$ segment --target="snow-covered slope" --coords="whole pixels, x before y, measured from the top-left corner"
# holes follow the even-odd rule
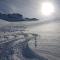
[[[8,24],[9,24],[9,22],[4,20],[0,19],[0,27],[4,26]]]

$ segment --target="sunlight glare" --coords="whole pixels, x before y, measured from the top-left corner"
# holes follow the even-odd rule
[[[41,5],[41,11],[42,15],[47,16],[51,15],[51,13],[52,15],[54,11],[54,7],[52,3],[50,2],[43,2]]]

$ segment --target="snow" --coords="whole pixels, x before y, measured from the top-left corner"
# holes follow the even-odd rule
[[[1,26],[5,26],[5,25],[9,24],[9,22],[4,20],[0,19],[0,28]]]
[[[35,27],[29,28],[29,32],[33,32],[34,34],[34,32],[40,35],[40,37],[38,37],[37,41],[37,45],[36,49],[34,49],[33,48],[34,46],[33,45],[34,42],[32,41],[31,40],[32,44],[30,43],[29,42],[31,49],[33,49],[33,51],[37,52],[38,54],[43,56],[47,58],[49,59],[47,60],[60,60],[60,52],[59,54],[60,48],[60,29],[59,25],[60,27],[60,22],[52,22],[52,23],[40,25]],[[39,52],[40,52],[40,53],[39,54]],[[32,46],[33,46],[33,47],[32,47]]]
[[[28,27],[26,28],[27,29],[27,33],[36,33],[36,34],[39,34],[39,36],[37,37],[37,47],[35,48],[35,42],[33,38],[31,41],[30,40],[28,44],[29,44],[29,46],[33,51],[40,56],[42,56],[48,59],[48,60],[60,60],[60,22],[52,22],[52,23],[49,23],[49,24],[45,23],[45,24],[39,24],[42,23],[39,21],[36,22],[36,21],[34,22],[32,21],[32,22],[13,22],[11,23],[11,22],[7,22],[5,21],[6,22],[2,21],[0,19],[1,23],[0,23],[1,25],[0,26],[2,26],[2,25],[4,26],[5,25],[5,28],[8,25],[8,26],[25,26],[25,27]],[[6,32],[6,33],[1,32],[0,35],[4,35],[5,34],[5,35],[9,35],[8,37],[9,37],[9,39],[14,39],[15,35],[17,35],[17,39],[18,39],[22,37],[23,38],[25,36],[19,35],[19,33],[22,33],[20,31],[14,31],[14,32]],[[12,56],[18,60],[20,59],[15,54]],[[14,45],[17,43],[19,43],[19,41],[16,41],[16,43]],[[23,41],[26,41],[23,39]],[[3,38],[3,40],[5,39]],[[22,39],[21,40],[22,41]],[[7,24],[6,24],[7,23]]]

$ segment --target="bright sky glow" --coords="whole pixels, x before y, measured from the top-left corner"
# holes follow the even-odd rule
[[[41,5],[41,11],[42,15],[47,16],[52,15],[54,11],[54,7],[52,3],[50,2],[43,2]]]

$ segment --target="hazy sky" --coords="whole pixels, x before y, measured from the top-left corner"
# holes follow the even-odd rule
[[[9,13],[14,13],[12,12],[16,13],[20,13],[24,15],[26,17],[40,17],[40,11],[41,5],[40,5],[42,1],[46,1],[44,0],[0,0],[0,12]],[[59,9],[60,5],[60,0],[49,0],[52,1],[55,6],[57,14],[56,12],[55,14],[58,15],[59,14],[58,11],[60,12],[60,7]]]

